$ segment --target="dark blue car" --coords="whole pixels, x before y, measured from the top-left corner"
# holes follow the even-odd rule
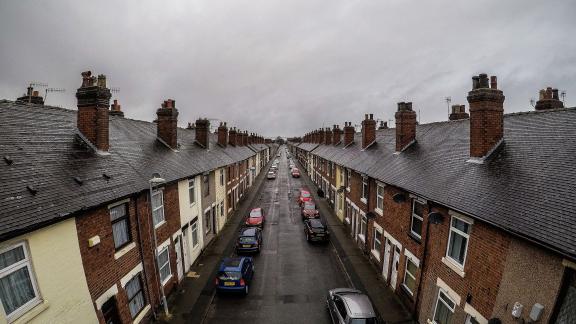
[[[221,264],[215,280],[217,292],[240,292],[247,295],[249,291],[249,286],[254,274],[254,270],[253,259],[250,257],[235,257],[233,258],[225,258]]]
[[[252,227],[248,227],[242,229],[236,243],[236,251],[239,255],[241,253],[245,253],[254,252],[259,253],[261,249],[262,243],[262,231],[260,228]]]

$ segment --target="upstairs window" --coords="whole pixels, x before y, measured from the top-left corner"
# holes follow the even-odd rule
[[[224,170],[222,168],[220,171],[220,186],[224,186],[224,178],[225,178],[224,174]]]
[[[169,256],[169,249],[167,245],[157,256],[158,260],[158,264],[160,276],[161,281],[163,285],[170,279],[171,275],[171,270]]]
[[[463,268],[465,263],[469,238],[470,228],[471,230],[471,224],[458,217],[452,216],[451,220],[451,224],[447,252],[447,257],[458,265]]]
[[[131,241],[131,235],[130,231],[129,218],[127,210],[127,204],[120,204],[109,209],[110,217],[112,225],[113,235],[114,242],[116,250],[119,250]]]
[[[412,206],[411,229],[411,233],[419,239],[421,239],[422,231],[423,218],[424,208],[425,207],[423,203],[417,199],[412,199]]]
[[[204,192],[204,196],[208,196],[210,193],[209,176],[210,175],[203,175],[203,180]]]
[[[40,302],[40,297],[35,279],[33,274],[31,262],[27,251],[27,247],[25,243],[20,243],[4,249],[0,252],[0,297],[8,322],[10,322],[24,313],[36,305]]]
[[[384,186],[379,184],[378,183],[377,190],[377,195],[376,204],[377,202],[376,208],[381,212],[383,211],[384,201]]]
[[[455,302],[446,294],[440,289],[437,299],[434,316],[434,322],[438,324],[450,324],[452,316],[454,312],[455,306]]]
[[[189,197],[190,205],[192,205],[196,202],[195,187],[195,179],[189,179]]]
[[[131,279],[131,280],[127,282],[125,289],[127,294],[130,313],[133,320],[145,306],[145,300],[140,274],[138,274]]]
[[[163,191],[161,190],[157,190],[153,192],[152,197],[152,208],[153,222],[155,227],[164,222],[165,221],[163,203]]]
[[[362,199],[367,200],[368,190],[368,178],[366,177],[362,177]]]

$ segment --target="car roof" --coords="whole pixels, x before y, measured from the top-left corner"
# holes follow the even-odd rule
[[[369,298],[365,294],[354,292],[344,292],[346,293],[337,294],[341,297],[349,311],[349,315],[353,318],[364,318],[375,317],[375,312],[373,308],[372,304]]]
[[[221,263],[219,271],[240,271],[243,263],[246,258],[247,257],[235,257],[231,258],[227,258],[223,259],[222,263]]]
[[[253,227],[249,227],[241,230],[241,236],[255,236],[257,231],[257,229]]]
[[[306,221],[309,222],[312,227],[325,227],[324,223],[321,220],[317,219],[310,219]]]

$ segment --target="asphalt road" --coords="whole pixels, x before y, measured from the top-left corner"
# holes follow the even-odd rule
[[[255,275],[251,285],[249,295],[245,297],[236,295],[214,295],[203,323],[330,323],[330,317],[325,307],[325,299],[327,290],[338,287],[349,287],[347,277],[332,245],[319,243],[311,244],[305,240],[300,211],[296,201],[299,189],[303,186],[302,181],[291,177],[284,148],[280,148],[281,156],[277,178],[264,183],[258,198],[254,200],[253,207],[263,207],[267,214],[266,222],[264,228],[263,249],[259,255],[255,255]]]

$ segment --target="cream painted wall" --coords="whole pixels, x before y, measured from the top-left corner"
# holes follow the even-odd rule
[[[201,176],[195,176],[195,193],[196,201],[194,204],[190,204],[189,191],[189,184],[188,179],[179,182],[178,185],[179,203],[181,226],[183,228],[188,224],[190,224],[185,231],[184,229],[182,239],[185,256],[183,256],[185,259],[183,263],[185,272],[187,272],[188,268],[196,259],[200,254],[203,244],[203,217],[201,217],[201,207],[200,196]],[[192,242],[192,227],[190,222],[197,217],[198,239],[199,244],[193,247]]]
[[[216,206],[217,224],[218,232],[223,228],[226,222],[227,211],[226,192],[226,185],[227,181],[225,169],[221,168],[216,170],[215,183],[216,181]],[[220,180],[221,172],[224,174],[224,180],[221,186]],[[224,212],[221,214],[220,207],[220,203],[224,204]]]
[[[344,191],[340,192],[336,192],[336,195],[335,199],[336,199],[334,206],[336,213],[337,217],[342,221],[344,220]],[[338,166],[336,168],[336,187],[337,189],[344,185],[341,180],[342,175],[343,171],[342,167]]]
[[[0,249],[23,241],[27,242],[34,275],[42,301],[12,323],[99,323],[96,315],[87,284],[79,249],[75,220],[72,218],[0,244]],[[6,320],[0,318],[0,323]]]

